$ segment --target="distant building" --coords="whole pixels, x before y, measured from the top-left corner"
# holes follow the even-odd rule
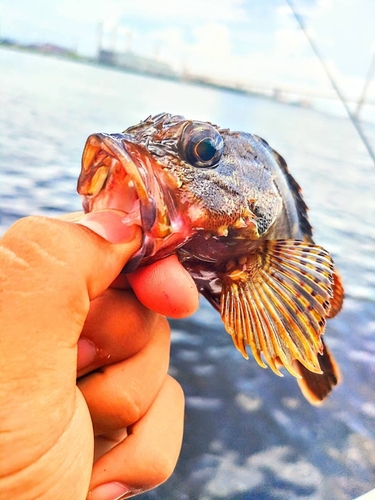
[[[0,38],[0,45],[4,46],[11,47],[18,49],[47,54],[55,55],[65,57],[77,57],[76,51],[55,44],[49,43],[36,43],[24,44],[12,39],[8,38]]]
[[[137,55],[130,51],[124,52],[116,52],[108,50],[100,49],[98,55],[98,61],[103,64],[119,67],[131,71],[156,75],[157,76],[162,76],[170,78],[175,78],[178,76],[173,69],[166,63],[150,58]]]
[[[58,45],[50,43],[37,43],[35,44],[30,44],[25,46],[27,49],[37,51],[42,53],[59,55],[62,56],[66,56],[75,55],[74,51]]]

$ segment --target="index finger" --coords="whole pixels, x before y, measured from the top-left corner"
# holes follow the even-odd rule
[[[198,307],[199,303],[199,295],[195,284],[189,273],[185,270],[178,260],[177,255],[173,255],[166,258],[139,269],[128,275],[128,280],[134,291],[138,299],[148,308],[163,315],[175,318],[182,318],[190,315],[194,313]]]

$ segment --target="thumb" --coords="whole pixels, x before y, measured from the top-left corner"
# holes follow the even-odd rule
[[[91,299],[104,291],[116,277],[129,259],[141,245],[141,231],[139,227],[133,226],[129,227],[122,223],[123,213],[115,210],[104,210],[99,212],[88,214],[75,219],[76,224],[57,219],[52,219],[45,217],[29,217],[19,220],[5,233],[0,242],[3,251],[0,257],[0,266],[4,269],[8,281],[18,281],[21,289],[34,289],[34,280],[43,280],[47,289],[49,278],[49,273],[53,273],[54,283],[55,288],[61,288],[59,279],[64,281],[64,275],[69,274],[75,275],[74,286],[81,277],[86,282],[89,293]],[[69,294],[69,290],[62,290]]]
[[[95,285],[101,288],[101,281],[99,275],[95,276],[96,284],[89,280],[89,284],[90,298],[94,298],[107,288],[119,274],[126,263],[135,252],[140,248],[142,241],[141,232],[141,228],[137,226],[128,226],[123,223],[123,218],[127,215],[119,210],[113,210],[109,209],[90,213],[74,221],[88,228],[109,242],[116,244],[111,246],[113,253],[121,257],[121,266],[114,276],[112,276],[108,284],[104,288],[97,293],[95,289]],[[97,274],[101,274],[104,279],[103,273],[96,269]]]
[[[7,337],[11,345],[16,341],[18,345],[34,347],[36,340],[49,345],[59,339],[70,345],[77,343],[79,331],[88,312],[90,300],[104,292],[120,272],[127,261],[139,247],[141,242],[141,230],[137,227],[118,227],[118,239],[121,231],[123,242],[114,244],[107,241],[86,227],[69,222],[43,217],[28,217],[17,222],[8,230],[0,241],[0,279],[2,283],[2,300],[6,307],[2,308],[1,318],[7,326]],[[106,223],[110,227],[120,226],[118,213],[110,213],[107,217]],[[96,217],[92,214],[86,225],[92,224],[96,221],[98,231],[103,221],[103,215]]]

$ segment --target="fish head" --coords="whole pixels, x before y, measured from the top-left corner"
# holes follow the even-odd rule
[[[213,235],[217,238],[225,238],[255,240],[265,237],[277,218],[282,206],[282,201],[275,182],[275,160],[257,137],[250,134],[230,131],[205,122],[187,120],[181,116],[162,114],[147,119],[119,134],[92,134],[87,140],[82,159],[82,168],[78,183],[78,192],[83,196],[83,205],[86,212],[110,208],[125,212],[124,223],[142,225],[145,243],[131,267],[135,267],[136,262],[156,255],[160,258],[171,253],[184,244],[197,233]]]

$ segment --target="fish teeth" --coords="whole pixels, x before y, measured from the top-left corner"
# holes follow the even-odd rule
[[[247,227],[247,224],[244,218],[240,217],[234,222],[233,227],[237,229],[243,228]]]
[[[254,219],[256,217],[254,213],[248,208],[246,208],[243,213],[243,219]]]
[[[220,226],[217,230],[218,237],[219,236],[224,236],[224,237],[228,236],[228,227],[226,226]]]

